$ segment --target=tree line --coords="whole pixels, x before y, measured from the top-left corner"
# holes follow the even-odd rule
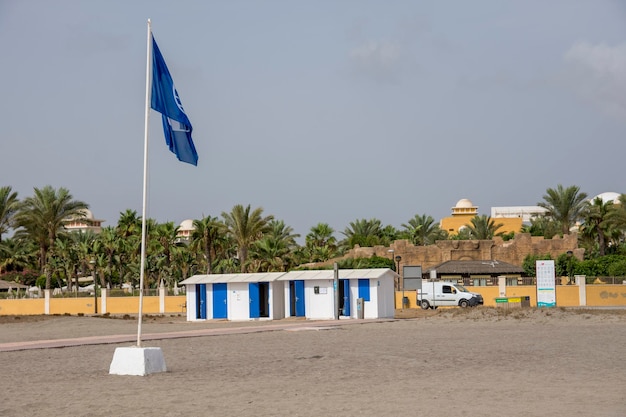
[[[499,232],[502,224],[490,216],[477,215],[456,234],[448,234],[431,215],[416,214],[398,229],[377,219],[356,219],[341,232],[344,238],[337,240],[336,231],[326,223],[318,223],[309,230],[303,246],[295,242],[300,236],[283,221],[265,213],[262,207],[235,205],[230,211],[194,220],[192,236],[181,238],[180,227],[171,222],[159,223],[152,219],[147,219],[145,286],[154,288],[162,282],[169,286],[194,274],[285,271],[310,263],[323,262],[340,256],[353,247],[389,246],[394,240],[405,239],[416,245],[429,245],[438,240],[455,239],[492,239],[495,235],[509,240],[515,234]],[[10,186],[0,187],[0,278],[29,285],[37,284],[46,288],[65,287],[70,291],[78,288],[80,276],[94,275],[102,286],[115,287],[127,282],[136,285],[139,279],[141,244],[141,216],[129,209],[120,213],[116,226],[103,227],[100,233],[68,231],[64,225],[71,220],[90,221],[84,216],[89,204],[74,198],[66,188],[36,187],[32,196],[20,199]],[[618,204],[597,198],[592,201],[576,186],[564,187],[548,188],[539,205],[547,210],[545,214],[532,218],[530,225],[524,225],[522,232],[547,238],[570,233],[572,227],[578,227],[580,246],[586,248],[586,259],[591,260],[610,255],[621,257],[626,256],[626,195],[622,194]],[[381,258],[358,262],[359,266],[394,267],[392,259]],[[568,268],[573,269],[572,261],[568,259]],[[11,237],[5,237],[11,231],[15,231]]]

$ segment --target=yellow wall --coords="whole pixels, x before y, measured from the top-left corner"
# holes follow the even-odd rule
[[[591,307],[604,306],[613,307],[626,306],[626,285],[586,285],[586,294],[587,296],[586,305]],[[574,307],[580,305],[579,286],[575,285],[556,285],[556,301],[557,307]],[[536,286],[507,286],[505,297],[530,297],[530,305],[537,307]],[[499,297],[499,286],[486,286],[484,287],[466,287],[469,291],[481,294],[483,297],[485,306],[496,307],[495,299]],[[418,308],[416,300],[416,292],[413,290],[407,291],[403,295],[409,298],[409,308]],[[402,308],[402,299],[403,293],[397,290],[395,300],[397,309]]]
[[[448,232],[449,234],[454,235],[458,234],[458,230],[463,226],[470,224],[475,215],[455,215],[441,219],[440,224],[440,228]],[[517,217],[513,218],[491,218],[497,224],[503,224],[497,231],[497,233],[508,233],[512,232],[519,233],[522,228],[522,219]]]
[[[523,223],[522,222],[522,218],[516,217],[518,218],[492,218],[496,224],[503,223],[501,228],[497,229],[496,233],[508,233],[512,232],[517,233],[521,232]]]
[[[586,285],[587,300],[585,305],[589,306],[626,307],[626,285]],[[94,313],[93,298],[50,298],[50,314],[83,314],[88,315]],[[38,315],[45,314],[45,302],[43,298],[38,299],[0,300],[0,315]],[[160,301],[158,296],[143,297],[143,310],[144,314],[186,314],[186,296],[165,296],[165,313],[160,313]],[[107,312],[114,315],[127,314],[138,314],[139,297],[107,297]],[[556,299],[558,307],[564,307],[579,306],[579,285],[561,285],[556,287]],[[530,297],[530,306],[537,306],[536,286],[506,286],[506,297],[517,297],[526,296]],[[485,287],[468,287],[470,291],[480,293],[483,297],[485,306],[496,307],[495,299],[499,296],[499,289],[496,285]],[[408,290],[395,292],[395,308],[402,309],[402,296],[407,297],[409,301],[408,308],[418,308],[415,290]],[[100,297],[98,299],[98,311],[102,314]]]
[[[186,296],[171,296],[165,298],[165,310],[168,312],[177,312],[182,314],[186,314]]]
[[[441,219],[440,224],[440,228],[446,231],[450,234],[457,234],[460,227],[464,226],[471,223],[471,219],[475,217],[474,213],[467,215],[457,215]]]
[[[78,298],[50,298],[50,314],[60,314],[58,315],[67,314],[94,314],[95,309],[94,306],[94,297],[82,297]],[[100,304],[102,299],[98,298],[98,312],[102,313]]]
[[[50,314],[54,315],[71,314],[83,314],[87,315],[94,314],[94,301],[93,297],[82,297],[78,298],[50,298]],[[0,300],[0,315],[40,315],[45,314],[45,298],[37,299],[5,300]],[[143,314],[182,314],[186,312],[184,306],[187,298],[183,295],[181,296],[169,296],[165,297],[165,311],[160,313],[160,300],[159,296],[143,296]],[[107,313],[116,315],[125,314],[137,314],[139,310],[139,297],[107,297]],[[98,313],[102,315],[102,300],[99,296],[98,301]]]
[[[587,285],[586,287],[587,305],[602,306],[626,306],[626,285]]]
[[[556,285],[556,303],[557,307],[565,307],[578,306],[580,305],[579,286],[575,285]]]
[[[9,300],[4,299],[0,301],[0,315],[39,315],[44,314],[45,302],[43,298],[39,299]]]

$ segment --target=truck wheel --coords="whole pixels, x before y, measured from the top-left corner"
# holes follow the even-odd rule
[[[463,299],[459,301],[459,306],[463,308],[465,308],[469,306],[469,302],[467,300]]]
[[[426,300],[421,300],[420,303],[420,307],[425,310],[429,309],[430,307],[429,302]]]

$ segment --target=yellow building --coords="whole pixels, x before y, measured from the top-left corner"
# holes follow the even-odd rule
[[[460,230],[470,224],[472,219],[478,215],[478,207],[473,205],[473,203],[468,199],[460,199],[452,210],[452,216],[444,218],[440,221],[440,228],[446,231],[451,235],[455,235],[459,233]],[[497,233],[508,233],[512,232],[519,233],[522,227],[522,217],[491,217],[496,224],[503,224],[497,231]]]

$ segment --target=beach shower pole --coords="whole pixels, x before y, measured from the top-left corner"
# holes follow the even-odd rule
[[[333,281],[334,295],[334,318],[335,320],[339,320],[339,307],[340,303],[339,296],[339,280],[338,265],[335,261],[334,266],[334,277]]]
[[[96,261],[92,258],[89,262],[92,274],[94,289],[94,314],[98,314],[97,299],[97,287],[96,270],[95,265]]]

